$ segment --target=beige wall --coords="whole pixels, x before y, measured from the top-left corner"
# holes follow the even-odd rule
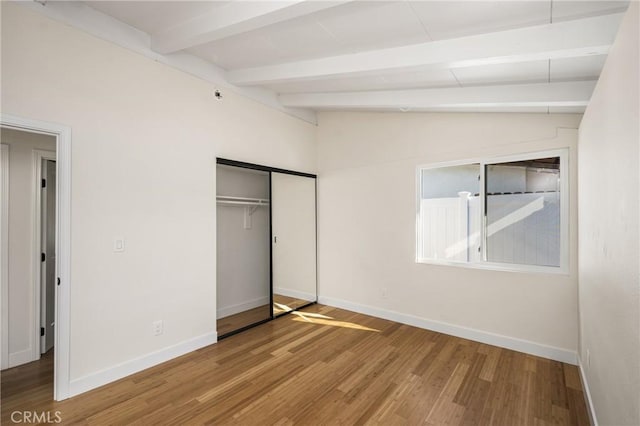
[[[619,31],[580,127],[579,151],[580,171],[580,235],[579,289],[580,299],[580,354],[599,425],[640,425],[640,188],[639,75],[639,4],[632,2]]]
[[[54,137],[6,129],[2,129],[0,139],[2,143],[9,145],[9,192],[8,205],[9,209],[8,222],[8,262],[9,326],[8,331],[9,365],[13,366],[32,360],[35,328],[33,306],[34,295],[33,256],[33,224],[32,220],[33,206],[33,149],[56,152],[56,140]]]
[[[213,85],[44,17],[15,3],[2,2],[2,111],[8,114],[67,125],[72,128],[71,353],[71,381],[216,331],[216,293],[215,156],[310,172],[316,170],[315,127],[225,90],[221,101],[212,97]],[[124,236],[126,252],[113,253],[113,237]],[[152,321],[164,320],[164,335],[152,336]]]
[[[401,316],[417,324],[427,321],[447,330],[469,332],[475,337],[482,336],[502,342],[506,339],[524,349],[532,344],[550,348],[550,357],[560,351],[563,357],[575,358],[578,331],[577,280],[576,142],[580,115],[412,113],[326,113],[319,114],[318,152],[319,158],[319,299],[372,312],[391,313],[390,318]],[[415,263],[416,166],[424,164],[486,156],[514,154],[570,147],[571,191],[570,234],[570,275],[503,272]]]

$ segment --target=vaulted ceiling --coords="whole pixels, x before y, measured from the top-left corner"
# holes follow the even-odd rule
[[[315,110],[475,111],[582,112],[588,102],[628,2],[623,1],[386,1],[292,0],[288,1],[162,1],[91,1],[84,4],[149,35],[150,48],[159,55],[191,55],[220,67],[228,84],[239,87],[254,87],[275,92],[282,106]]]

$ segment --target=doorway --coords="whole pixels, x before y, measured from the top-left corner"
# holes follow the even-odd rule
[[[271,302],[270,221],[269,196],[270,177],[268,172],[218,163],[216,172],[217,202],[216,214],[217,242],[217,330],[220,338],[271,318]]]
[[[218,339],[222,339],[285,314],[312,304],[317,301],[316,232],[316,175],[226,159],[218,158],[216,175],[217,225],[216,241],[217,245],[217,323]]]
[[[0,135],[2,145],[2,183],[0,187],[2,203],[2,233],[3,265],[2,284],[3,302],[2,306],[3,376],[6,370],[39,361],[43,354],[50,363],[53,359],[55,313],[56,247],[56,140],[55,136],[26,132],[21,130],[2,128]],[[53,391],[53,374],[41,377],[43,382]]]
[[[5,390],[5,379],[12,377],[19,381],[19,375],[14,372],[34,370],[26,367],[42,364],[37,359],[46,362],[46,368],[40,368],[37,376],[47,380],[46,388],[49,400],[62,400],[80,392],[71,389],[69,377],[70,239],[71,129],[66,126],[4,114],[0,114],[0,126],[2,145],[0,176],[0,239],[2,243],[0,271],[1,290],[0,295],[2,347],[0,361],[2,369],[19,366],[2,372],[2,399],[11,396]],[[21,203],[27,205],[27,213],[11,214],[11,209]],[[26,181],[28,187],[22,191],[13,187]],[[14,205],[11,195],[23,198]],[[18,228],[27,229],[26,234],[19,235]],[[19,166],[13,164],[17,158],[24,162]],[[39,374],[46,370],[53,374]],[[15,292],[27,288],[26,292]],[[47,140],[45,145],[37,144]],[[17,261],[20,267],[13,265]]]

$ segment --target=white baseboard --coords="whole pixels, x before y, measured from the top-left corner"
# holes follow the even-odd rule
[[[578,364],[583,390],[585,397],[587,405],[588,412],[590,420],[592,426],[598,426],[599,424],[596,416],[595,409],[591,395],[583,365],[581,358],[578,358]]]
[[[217,332],[213,332],[177,344],[122,363],[101,371],[70,381],[69,388],[69,397],[75,396],[151,367],[217,342]]]
[[[298,290],[282,288],[278,287],[273,289],[274,294],[277,294],[289,297],[305,300],[312,301],[316,301],[316,294],[312,293],[303,292]]]
[[[268,296],[255,299],[245,302],[239,304],[222,307],[217,309],[217,319],[219,319],[242,312],[262,306],[270,304],[270,297]]]
[[[577,354],[573,351],[493,333],[437,321],[397,312],[328,297],[319,297],[318,303],[353,311],[425,329],[496,346],[574,365],[577,365]]]
[[[8,362],[8,368],[12,368],[20,365],[35,361],[40,358],[34,358],[34,354],[32,348],[28,348],[28,349],[12,353],[9,353]]]

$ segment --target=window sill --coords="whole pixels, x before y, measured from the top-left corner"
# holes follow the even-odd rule
[[[448,266],[464,268],[508,272],[541,274],[562,275],[569,276],[570,273],[567,267],[538,266],[533,265],[508,264],[487,262],[477,263],[467,263],[443,260],[423,259],[418,258],[415,262],[418,264],[434,265],[439,266]]]

